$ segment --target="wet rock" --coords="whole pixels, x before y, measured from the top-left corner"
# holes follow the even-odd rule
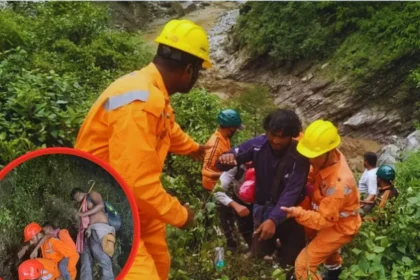
[[[378,165],[382,165],[385,164],[389,165],[394,166],[397,161],[399,161],[401,152],[401,148],[395,145],[391,144],[386,146],[381,150],[380,155],[378,159]]]
[[[311,85],[310,90],[314,92],[316,92],[322,89],[323,89],[332,83],[332,80],[320,80],[318,81],[314,81],[313,85]]]
[[[299,76],[300,75],[311,68],[313,64],[313,62],[309,61],[298,61],[293,67],[292,73],[291,74],[295,76]]]
[[[171,7],[176,14],[180,17],[184,16],[186,13],[182,4],[178,2],[173,2]]]
[[[308,75],[301,79],[303,80],[300,81],[305,82],[306,82],[310,80],[314,77],[312,73],[309,73]]]
[[[409,152],[416,151],[420,149],[420,131],[416,131],[407,136],[404,143],[404,150]]]
[[[190,1],[189,2],[183,3],[181,5],[183,9],[185,14],[187,14],[192,12],[196,10],[197,10],[198,7],[194,2]]]
[[[385,117],[385,113],[381,112],[377,112],[373,110],[370,108],[366,108],[354,115],[344,122],[343,125],[354,129],[358,129],[368,125],[370,125]]]

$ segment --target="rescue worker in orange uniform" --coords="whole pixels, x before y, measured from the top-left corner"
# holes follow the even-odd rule
[[[79,259],[79,255],[76,250],[67,244],[60,240],[52,237],[49,237],[41,246],[42,258],[53,261],[53,262],[58,264],[65,258],[69,259],[68,260],[67,270],[70,275],[71,280],[75,279],[77,275],[77,271],[76,266]],[[40,225],[36,223],[30,223],[25,227],[24,232],[24,241],[27,242],[29,241],[31,245],[37,244],[44,236],[42,229]]]
[[[44,270],[44,266],[37,260],[26,260],[19,266],[18,270],[19,280],[39,280],[43,279],[41,277]]]
[[[176,93],[188,93],[197,81],[201,70],[211,67],[208,38],[204,29],[188,20],[171,20],[164,27],[159,37],[154,41],[158,43],[157,54],[149,65],[142,69],[124,76],[114,82],[102,93],[89,112],[80,130],[76,141],[75,148],[88,152],[109,163],[123,178],[133,191],[139,210],[141,225],[141,236],[139,248],[132,266],[125,279],[129,280],[146,279],[151,280],[168,278],[170,266],[170,258],[165,236],[165,228],[166,224],[181,228],[187,228],[194,221],[194,213],[185,205],[181,205],[178,200],[167,193],[162,186],[160,179],[166,157],[168,152],[201,158],[208,147],[198,144],[184,132],[176,122],[174,112],[169,102],[169,96]]]
[[[28,260],[25,261],[19,266],[18,270],[19,280],[52,280],[56,279],[60,277],[60,273],[56,263],[50,260],[37,258],[38,259]]]
[[[230,140],[238,130],[242,130],[244,126],[238,112],[231,109],[227,109],[220,112],[217,117],[217,121],[219,125],[218,129],[214,133],[210,138],[206,144],[207,145],[212,147],[212,149],[209,149],[205,154],[202,170],[202,182],[204,190],[212,191],[222,173],[221,171],[216,168],[216,162],[219,157],[220,156],[231,148],[230,144]]]
[[[45,241],[52,237],[57,238],[76,250],[76,246],[73,240],[70,236],[68,230],[56,228],[52,223],[46,221],[42,227],[44,236],[38,243],[33,251],[30,256],[33,260],[38,254],[39,249],[45,242]],[[67,270],[68,264],[68,258],[63,258],[58,265],[64,280],[67,280],[71,278],[71,276]]]
[[[216,160],[223,154],[231,149],[230,140],[238,130],[242,130],[244,128],[242,121],[238,112],[232,109],[225,109],[218,113],[217,120],[219,127],[210,138],[206,144],[213,147],[206,152],[202,168],[202,184],[204,189],[209,192],[213,191],[214,188],[222,174],[222,172],[216,168]],[[227,241],[227,249],[231,251],[236,251],[238,248],[238,243],[234,229],[235,219],[234,213],[232,208],[224,205],[220,202],[216,202],[216,208],[218,212],[223,232]]]
[[[294,217],[296,221],[304,226],[317,231],[316,235],[306,248],[302,250],[295,262],[295,279],[308,279],[310,274],[312,279],[338,279],[341,272],[342,260],[340,253],[340,248],[351,241],[359,230],[361,225],[359,193],[354,177],[343,154],[337,148],[341,141],[337,128],[330,121],[318,120],[310,124],[307,128],[297,147],[298,152],[309,159],[312,167],[309,179],[314,188],[311,198],[312,210],[305,210],[300,207],[280,207],[283,211],[287,212],[288,217]],[[324,262],[328,272],[323,278],[317,272],[317,267]]]

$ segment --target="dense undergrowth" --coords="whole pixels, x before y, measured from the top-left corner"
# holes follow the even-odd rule
[[[408,156],[403,162],[396,165],[397,176],[395,184],[400,194],[393,205],[389,205],[383,210],[377,211],[373,216],[378,219],[378,223],[368,222],[364,223],[358,236],[345,248],[344,257],[345,255],[346,270],[342,279],[413,279],[419,279],[420,275],[420,257],[418,254],[418,249],[420,245],[420,234],[417,230],[420,226],[420,151]]]
[[[77,131],[91,105],[99,94],[110,82],[121,75],[143,66],[150,61],[151,53],[139,35],[113,29],[106,4],[82,2],[46,2],[42,3],[12,2],[0,11],[0,105],[2,109],[0,113],[0,166],[5,164],[24,152],[44,146],[72,146]]]
[[[370,99],[375,99],[376,103],[394,104],[391,106],[408,108],[413,112],[411,116],[414,120],[420,120],[420,75],[420,3],[414,2],[248,2],[235,28],[235,33],[241,47],[247,49],[255,58],[268,55],[273,61],[284,61],[295,62],[301,60],[310,60],[322,63],[329,62],[329,66],[321,71],[322,75],[333,78],[351,77],[352,85],[356,89],[367,84],[370,91],[356,91]],[[377,84],[379,92],[374,91]],[[396,84],[389,85],[389,80]],[[376,84],[372,88],[369,84]],[[392,88],[392,92],[386,93]]]
[[[103,169],[90,161],[78,157],[63,155],[50,155],[33,159],[22,164],[13,170],[0,182],[0,277],[6,280],[17,279],[17,267],[19,263],[17,253],[23,245],[23,231],[26,225],[33,221],[42,224],[49,221],[62,228],[67,229],[75,241],[79,224],[76,215],[79,205],[70,199],[71,189],[78,187],[87,192],[92,184],[91,179],[95,182],[94,189],[101,194],[102,198],[112,204],[122,216],[122,225],[117,234],[116,250],[113,259],[113,271],[118,274],[126,262],[131,251],[133,234],[134,230],[131,210],[124,192],[114,178]],[[98,267],[96,267],[96,276],[98,273]]]
[[[0,11],[0,117],[0,166],[5,164],[24,152],[45,146],[72,146],[79,127],[91,105],[109,82],[121,75],[143,66],[150,61],[151,53],[138,34],[114,30],[105,4],[79,2],[15,3]],[[418,54],[418,19],[418,3],[354,3],[332,2],[282,3],[266,2],[248,4],[253,8],[239,20],[240,42],[253,48],[256,56],[267,54],[278,60],[319,59],[332,59],[339,70],[357,76],[369,75],[401,57],[416,58]],[[167,160],[162,178],[166,188],[197,211],[197,223],[190,231],[182,231],[168,226],[168,242],[172,256],[171,279],[282,279],[281,272],[271,264],[229,255],[226,269],[219,274],[213,267],[214,249],[225,242],[216,229],[218,222],[214,202],[201,187],[200,163],[172,154]],[[342,279],[418,279],[419,259],[417,255],[420,200],[418,193],[420,181],[420,154],[416,153],[398,166],[397,185],[401,194],[393,208],[377,213],[384,221],[378,225],[365,223],[359,235],[344,251],[346,269]],[[253,88],[226,103],[202,89],[195,89],[188,95],[176,95],[171,98],[178,122],[197,142],[204,143],[216,128],[216,114],[220,109],[230,107],[238,109],[248,129],[238,133],[232,141],[234,145],[262,132],[261,123],[264,115],[274,106],[265,88]],[[0,209],[1,230],[9,236],[1,240],[3,248],[20,242],[21,232],[26,218],[44,218],[44,212],[34,211],[28,214],[25,210],[15,217],[11,210]],[[30,189],[18,187],[13,195],[3,193],[5,189],[1,188],[0,202],[3,207],[12,196],[17,202],[34,203],[33,210],[44,197],[39,196],[44,185],[53,196],[64,195],[65,188],[56,190],[52,182],[58,182],[61,175]],[[407,86],[412,89],[420,89],[420,70],[415,66],[407,79]],[[69,218],[62,226],[71,226],[73,222]],[[415,91],[410,100],[419,101]],[[40,200],[28,200],[28,194]],[[92,178],[83,178],[82,185]],[[6,263],[8,270],[13,263]],[[71,184],[71,180],[65,180],[65,184]],[[209,226],[204,228],[204,219]],[[391,216],[391,209],[397,212]]]

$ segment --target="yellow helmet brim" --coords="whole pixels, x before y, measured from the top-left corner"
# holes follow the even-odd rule
[[[302,141],[299,141],[297,146],[297,150],[299,153],[307,158],[312,159],[327,153],[328,152],[336,148],[340,145],[341,141],[341,138],[338,134],[336,141],[328,148],[330,149],[325,149],[315,150],[306,146]]]

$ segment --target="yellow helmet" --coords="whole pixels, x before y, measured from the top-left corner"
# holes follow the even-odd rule
[[[185,52],[204,60],[202,67],[205,68],[211,68],[212,64],[209,57],[209,43],[206,32],[203,28],[188,20],[170,20],[164,27],[161,33],[155,40],[155,42],[161,44],[166,45]]]
[[[339,135],[336,127],[329,121],[320,120],[316,120],[309,125],[305,131],[302,137],[297,146],[297,149],[299,153],[308,158],[314,158],[326,153],[330,151],[339,146],[341,139]]]

